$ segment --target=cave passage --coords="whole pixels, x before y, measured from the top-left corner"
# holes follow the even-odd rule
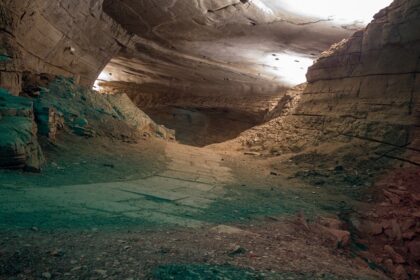
[[[329,1],[325,0],[197,0],[193,1],[139,0],[1,0],[0,5],[0,279],[116,279],[136,280],[203,279],[250,280],[315,279],[334,280],[385,279],[410,280],[420,278],[420,0]]]
[[[144,110],[155,122],[175,131],[175,136],[178,142],[183,144],[201,147],[217,143],[221,143],[235,138],[241,133],[263,122],[260,117],[250,116],[243,112],[237,112],[230,110],[206,108],[202,109],[175,107],[162,107],[164,108],[146,109]]]

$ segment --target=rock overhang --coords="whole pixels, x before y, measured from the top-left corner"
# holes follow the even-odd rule
[[[376,0],[367,5],[365,14],[354,10],[355,3],[345,3],[341,6],[329,4],[325,1],[311,1],[301,0],[298,4],[285,1],[257,0],[242,1],[238,0],[208,1],[160,1],[104,0],[103,10],[133,36],[129,45],[112,60],[100,75],[96,84],[98,90],[100,83],[105,84],[107,90],[117,87],[121,91],[127,91],[127,82],[132,93],[136,83],[142,85],[159,84],[183,98],[194,92],[201,91],[200,96],[206,95],[210,98],[218,98],[217,91],[211,87],[222,83],[225,88],[224,94],[232,94],[232,90],[247,95],[263,95],[270,96],[280,93],[282,89],[304,82],[307,69],[323,50],[327,49],[332,44],[350,36],[354,31],[364,27],[368,18],[373,16],[379,9],[389,4],[390,0]],[[318,8],[311,12],[310,7],[319,2]],[[319,12],[322,7],[333,14]],[[202,92],[204,87],[212,90]],[[125,85],[119,87],[115,82]],[[349,9],[354,12],[349,15]]]

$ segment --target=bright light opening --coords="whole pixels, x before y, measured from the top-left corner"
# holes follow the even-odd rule
[[[111,81],[112,79],[112,73],[111,73],[105,69],[105,70],[101,72],[96,81],[95,81],[93,86],[92,89],[96,91],[101,91],[102,89],[102,87],[100,85],[101,82],[107,81]]]
[[[252,0],[248,2],[252,5],[254,5],[262,11],[267,14],[271,14],[270,15],[274,14],[273,10],[271,9],[265,4],[260,0]]]
[[[311,16],[323,19],[330,19],[342,23],[353,23],[355,22],[365,24],[369,23],[373,18],[373,17],[378,11],[392,3],[393,0],[353,0],[349,1],[339,0],[291,0],[287,1],[280,1],[276,4],[282,5],[286,9],[297,14]]]
[[[285,53],[272,53],[265,56],[263,63],[266,71],[275,75],[278,76],[281,81],[288,84],[292,86],[305,82],[306,82],[306,75],[308,67],[313,64],[313,59],[298,53],[287,52]]]

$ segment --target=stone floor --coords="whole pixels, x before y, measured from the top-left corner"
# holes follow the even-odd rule
[[[12,216],[31,217],[39,215],[50,218],[60,220],[60,216],[82,216],[101,217],[105,219],[122,220],[126,219],[139,220],[146,223],[169,224],[188,226],[202,225],[202,221],[190,218],[189,215],[209,206],[215,199],[223,195],[223,185],[232,181],[233,177],[229,168],[224,167],[221,156],[204,149],[189,147],[178,144],[172,143],[165,146],[165,155],[169,160],[165,170],[142,179],[111,182],[61,186],[57,187],[32,187],[18,186],[0,189],[0,216],[6,220]]]
[[[223,279],[239,279],[234,275],[250,273],[251,279],[384,279],[382,274],[372,270],[362,261],[348,257],[348,249],[337,249],[329,236],[318,230],[315,215],[335,215],[341,211],[346,198],[339,194],[331,194],[329,190],[296,182],[281,170],[272,171],[270,164],[261,158],[211,147],[201,148],[154,140],[133,144],[101,141],[97,140],[73,142],[71,150],[58,149],[56,159],[54,153],[48,154],[49,165],[42,174],[0,172],[0,279],[61,279],[187,279],[191,273],[200,276],[192,279],[207,279],[207,268],[219,275],[230,274]]]

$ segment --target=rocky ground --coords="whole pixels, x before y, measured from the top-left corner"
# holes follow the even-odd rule
[[[402,164],[399,170],[384,172],[395,164],[387,155],[397,156],[403,151],[378,144],[367,145],[362,141],[327,141],[314,146],[302,146],[294,152],[274,149],[283,141],[272,141],[267,130],[278,129],[269,123],[247,131],[235,140],[200,148],[179,144],[156,133],[158,126],[125,103],[124,99],[110,100],[116,96],[105,96],[101,98],[74,90],[65,79],[43,93],[42,107],[63,108],[58,115],[62,126],[51,126],[49,114],[43,135],[37,135],[46,162],[39,174],[4,169],[0,174],[0,222],[1,228],[0,279],[388,279],[415,279],[418,275],[418,168]],[[280,120],[293,110],[293,106],[281,106],[282,112],[272,111]],[[252,138],[257,135],[264,141],[262,146]],[[75,102],[64,106],[68,94]],[[38,114],[38,122],[43,129],[42,115]],[[81,100],[94,106],[80,106]],[[47,98],[51,92],[57,92],[58,96]],[[292,105],[294,97],[285,102]],[[118,125],[124,117],[124,126]]]
[[[337,249],[335,242],[315,224],[307,224],[298,218],[285,220],[268,217],[262,220],[254,221],[247,225],[231,226],[224,225],[203,227],[191,229],[181,228],[160,230],[130,230],[111,232],[93,229],[80,232],[55,230],[51,231],[35,230],[10,233],[2,233],[1,273],[5,279],[386,279],[382,273],[372,271],[360,258],[352,257],[348,249]]]
[[[88,139],[72,136],[61,135],[55,145],[44,148],[49,163],[42,174],[17,174],[13,171],[1,171],[2,228],[1,232],[0,273],[2,279],[387,279],[386,272],[401,278],[415,273],[415,255],[407,248],[407,255],[395,247],[404,260],[393,261],[393,267],[385,260],[396,258],[390,254],[385,230],[378,233],[384,236],[382,243],[374,243],[377,236],[367,235],[363,227],[354,230],[355,219],[364,220],[360,213],[375,217],[371,202],[380,200],[364,184],[351,188],[352,195],[340,192],[344,185],[343,180],[334,181],[328,180],[321,184],[294,175],[310,160],[297,157],[281,168],[272,159],[233,151],[227,146],[219,146],[217,151],[209,148],[195,148],[150,138],[131,144],[99,137]],[[350,176],[354,171],[343,162],[343,167],[334,166],[328,178],[338,174]],[[120,189],[130,188],[131,193],[123,196],[107,185],[115,185]],[[157,177],[169,179],[156,185],[144,185],[140,182],[152,184]],[[415,237],[411,236],[406,243],[409,249]],[[320,161],[329,162],[320,156],[311,155]],[[416,181],[416,172],[406,177]],[[92,193],[96,201],[88,200]],[[30,207],[24,200],[28,198],[31,202]],[[201,176],[192,177],[188,171]],[[64,140],[67,146],[59,145]]]

